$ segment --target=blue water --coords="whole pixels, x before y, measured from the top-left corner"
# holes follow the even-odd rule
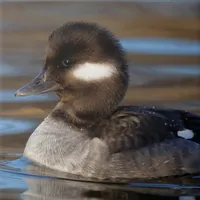
[[[124,184],[114,183],[105,184],[78,181],[72,180],[59,174],[50,173],[34,166],[28,161],[21,156],[25,145],[25,141],[18,140],[19,134],[28,136],[31,130],[37,127],[38,123],[37,115],[19,113],[21,114],[13,116],[8,112],[6,117],[0,119],[0,142],[4,147],[8,147],[5,152],[1,148],[0,155],[1,159],[0,166],[0,199],[11,200],[11,199],[20,200],[59,200],[74,199],[100,200],[104,199],[109,200],[131,200],[158,199],[162,200],[165,198],[169,199],[194,200],[196,196],[200,196],[200,176],[181,177],[163,180],[133,180]],[[11,54],[8,55],[8,61],[11,58],[11,64],[0,62],[0,77],[6,78],[8,85],[3,85],[0,91],[0,102],[4,107],[5,103],[9,111],[17,110],[20,103],[20,108],[27,109],[32,106],[33,101],[38,104],[46,102],[46,104],[59,98],[52,94],[37,95],[28,97],[15,97],[14,94],[21,82],[20,78],[22,77],[31,80],[39,71],[43,64],[42,60],[32,53],[31,49],[37,50],[41,46],[40,41],[44,42],[37,34],[35,39],[27,37],[26,44],[21,49],[17,47],[15,39],[9,38],[9,45],[4,47],[9,50],[11,46]],[[181,39],[175,39],[162,37],[158,38],[136,37],[134,38],[121,38],[120,41],[126,52],[130,54],[151,55],[165,55],[166,60],[168,56],[179,56],[185,57],[200,56],[200,41]],[[200,63],[183,65],[179,64],[174,64],[168,65],[164,63],[153,65],[142,59],[138,64],[131,60],[130,63],[131,81],[131,85],[151,86],[151,82],[159,79],[159,81],[167,80],[169,84],[173,85],[172,79],[181,78],[200,78]],[[52,3],[50,8],[46,9],[47,5],[43,6],[43,12],[37,12],[38,8],[34,6],[29,10],[23,10],[23,6],[18,8],[19,19],[12,18],[8,18],[0,28],[0,30],[13,31],[19,31],[19,37],[22,29],[27,31],[26,36],[33,30],[48,30],[53,28],[51,24],[44,27],[46,22],[40,24],[37,19],[43,16],[47,21],[55,9]],[[166,107],[174,107],[177,109],[187,109],[191,111],[195,111],[200,108],[200,101],[192,96],[189,99],[176,101],[172,100],[154,101],[158,105]],[[24,21],[26,13],[34,15]],[[52,20],[58,22],[61,13]],[[12,135],[11,141],[4,140],[6,136],[10,137]],[[55,12],[65,11],[65,7],[61,6],[59,11]],[[148,105],[148,95],[144,99]],[[18,58],[20,62],[16,64],[12,60],[18,61]],[[13,156],[19,157],[19,159],[13,159]],[[27,63],[22,63],[25,58]],[[24,11],[24,16],[20,14]],[[146,2],[142,0],[137,2]],[[131,91],[134,97],[134,91]],[[25,56],[22,52],[26,52]],[[165,92],[165,87],[162,91]],[[167,0],[161,2],[168,2]]]
[[[12,65],[10,65],[4,62],[0,62],[0,76],[6,76],[10,77],[21,76],[33,76],[37,74],[38,72],[38,70],[37,66],[31,66],[31,68],[28,67],[28,66],[24,69],[25,68],[21,69],[20,67]],[[41,62],[41,68],[42,66],[42,60]]]
[[[31,120],[24,120],[24,119],[22,120],[10,118],[1,118],[0,121],[0,135],[4,135],[13,134],[20,133],[18,134],[26,133],[30,130],[34,128],[36,125],[36,123],[34,122],[29,121]]]
[[[14,95],[16,91],[17,90],[0,90],[0,103],[9,102],[32,102],[53,101],[58,99],[55,94],[49,94],[51,93],[47,94],[37,95],[22,97],[15,97]]]
[[[189,40],[181,39],[161,38],[125,38],[120,40],[122,45],[126,51],[130,52],[148,54],[167,55],[179,55],[196,56],[200,55],[200,42],[198,41]]]
[[[195,77],[193,76],[198,77],[200,76],[200,65],[180,65],[182,66],[176,65],[159,65],[159,67],[152,67],[148,66],[153,70],[156,71],[162,75],[167,75],[178,76],[176,75],[191,77],[189,76]]]

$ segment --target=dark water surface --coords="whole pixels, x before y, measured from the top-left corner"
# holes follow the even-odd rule
[[[147,106],[159,106],[187,110],[200,114],[200,44],[199,37],[200,33],[199,5],[195,3],[176,4],[170,3],[149,4],[145,3],[100,3],[90,2],[86,3],[60,2],[28,2],[10,3],[0,2],[1,11],[0,40],[0,76],[1,80],[0,91],[0,199],[5,200],[19,199],[30,200],[86,199],[91,200],[103,199],[114,200],[145,199],[174,199],[191,200],[200,198],[200,176],[194,176],[176,177],[157,180],[133,180],[122,183],[103,183],[85,182],[81,180],[70,180],[72,177],[37,167],[22,157],[24,147],[29,136],[38,125],[55,105],[58,98],[53,94],[19,98],[14,97],[15,90],[35,76],[43,64],[44,50],[48,36],[53,29],[68,21],[77,20],[95,21],[109,28],[119,37],[122,44],[127,53],[130,69],[130,85],[127,95],[122,103],[127,104]]]

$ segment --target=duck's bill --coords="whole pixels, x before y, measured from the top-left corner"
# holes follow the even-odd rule
[[[42,94],[44,93],[56,91],[60,88],[60,85],[53,81],[54,80],[48,79],[46,78],[45,73],[43,70],[42,72],[37,75],[31,82],[17,90],[15,94],[15,96],[26,96]]]

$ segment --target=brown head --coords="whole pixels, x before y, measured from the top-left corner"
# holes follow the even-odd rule
[[[53,31],[50,35],[46,49],[46,55],[44,67],[40,73],[35,79],[25,86],[21,88],[16,92],[16,96],[24,96],[52,92],[56,92],[60,98],[59,108],[62,112],[80,120],[92,120],[109,116],[117,107],[120,102],[123,98],[128,85],[128,79],[127,64],[125,59],[123,50],[117,39],[107,30],[93,23],[75,22],[73,23],[68,23]]]

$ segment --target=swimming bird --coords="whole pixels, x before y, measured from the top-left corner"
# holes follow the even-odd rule
[[[48,39],[46,50],[44,67],[36,78],[16,92],[16,96],[24,96],[43,93],[54,92],[58,95],[60,100],[56,106],[30,136],[26,145],[24,152],[25,157],[38,164],[55,170],[77,175],[87,178],[95,178],[101,180],[109,179],[132,178],[152,178],[188,174],[192,174],[200,172],[200,144],[194,139],[197,134],[200,134],[200,116],[185,111],[169,109],[157,109],[153,107],[146,108],[137,106],[119,106],[127,90],[129,79],[128,66],[124,51],[118,39],[108,30],[94,23],[78,22],[71,22],[63,25],[52,32]]]

